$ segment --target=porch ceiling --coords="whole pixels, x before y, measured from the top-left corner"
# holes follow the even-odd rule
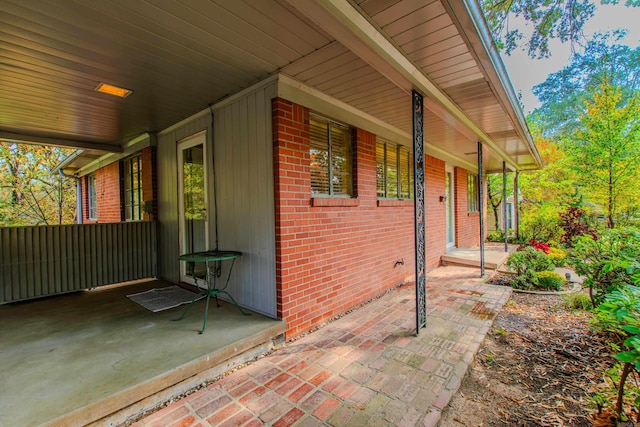
[[[424,81],[444,96],[440,98],[426,94],[425,140],[445,153],[456,153],[462,161],[474,163],[475,145],[479,138],[488,144],[487,169],[500,169],[503,158],[514,168],[526,169],[541,165],[517,106],[512,105],[512,90],[499,71],[473,22],[475,1],[432,0],[414,1],[388,0],[355,0],[350,3],[327,0],[292,1],[288,0],[211,0],[207,2],[185,2],[169,1],[109,2],[90,0],[68,2],[5,0],[0,5],[0,138],[70,145],[88,150],[121,151],[127,141],[145,132],[160,131],[279,71],[381,120],[411,135],[410,89],[417,84],[405,76],[397,77],[382,57],[359,47],[380,40],[393,46],[393,55],[413,66]],[[123,100],[94,90],[100,81],[133,90],[133,94]],[[354,13],[366,24],[353,21],[335,24],[343,12]]]

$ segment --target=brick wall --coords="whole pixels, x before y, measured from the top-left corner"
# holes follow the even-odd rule
[[[454,173],[455,197],[455,212],[456,246],[459,247],[473,248],[479,246],[479,213],[469,213],[467,201],[467,183],[468,171],[464,169],[456,167]],[[484,194],[486,197],[486,190]]]
[[[82,177],[82,198],[83,222],[87,223],[98,222],[122,222],[122,211],[121,162],[117,161],[95,171],[96,199],[98,216],[97,221],[89,219],[87,176]],[[143,201],[152,200],[152,215],[144,214],[143,220],[157,220],[157,188],[156,153],[155,147],[146,147],[141,152],[142,183],[143,189]]]
[[[375,135],[359,129],[354,132],[354,186],[357,199],[324,198],[312,198],[310,189],[308,109],[281,99],[275,99],[273,105],[273,125],[276,213],[276,271],[278,315],[288,323],[287,339],[291,339],[330,318],[340,314],[400,283],[414,279],[415,272],[414,249],[413,201],[384,201],[377,203],[376,187]],[[445,247],[445,210],[437,201],[445,188],[444,162],[428,157],[426,167],[427,181],[427,238],[428,268],[436,267]],[[404,259],[404,265],[395,265],[395,260]]]
[[[96,202],[97,206],[97,221],[89,219],[88,202],[88,195],[87,176],[83,180],[83,222],[87,223],[98,222],[119,222],[121,219],[121,210],[120,171],[119,162],[115,162],[95,171]]]
[[[432,269],[440,266],[440,258],[446,251],[446,203],[440,203],[440,197],[446,195],[446,175],[445,162],[425,154],[425,195],[426,215],[425,219],[426,233],[426,264],[428,269]]]

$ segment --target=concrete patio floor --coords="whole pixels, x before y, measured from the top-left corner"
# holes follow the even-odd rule
[[[461,381],[499,310],[512,293],[510,288],[483,284],[477,269],[451,266],[437,269],[428,275],[428,325],[415,337],[415,286],[403,286],[325,326],[218,380],[134,424],[138,427],[149,426],[319,426],[323,425],[340,426],[436,426],[440,413],[460,386]]]
[[[0,426],[32,426],[45,425],[80,426],[102,419],[101,424],[112,425],[197,385],[205,378],[213,377],[272,348],[272,340],[285,332],[285,323],[258,315],[242,316],[234,306],[221,302],[220,309],[212,303],[206,330],[202,336],[196,332],[202,327],[204,301],[196,302],[185,319],[176,323],[170,320],[180,316],[185,306],[154,313],[131,301],[126,295],[170,284],[160,281],[148,281],[143,283],[64,295],[26,302],[0,305]]]

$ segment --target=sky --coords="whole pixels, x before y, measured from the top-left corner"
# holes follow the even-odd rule
[[[548,75],[560,70],[570,63],[571,48],[569,44],[563,44],[554,40],[550,45],[551,51],[551,57],[546,59],[531,59],[523,49],[516,50],[509,56],[503,53],[502,58],[516,93],[521,94],[525,113],[529,113],[540,105],[538,99],[531,91],[534,86],[545,81]],[[597,7],[595,16],[586,23],[584,32],[587,37],[598,31],[602,32],[620,28],[629,30],[628,35],[621,42],[635,48],[640,42],[640,7],[627,7],[622,4],[615,5],[600,5],[598,0],[596,0]],[[524,20],[517,22],[511,20],[510,25],[527,25]],[[526,34],[526,29],[521,27],[521,31]]]

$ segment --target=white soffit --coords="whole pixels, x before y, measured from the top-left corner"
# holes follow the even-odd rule
[[[466,127],[490,148],[493,153],[503,159],[514,169],[518,169],[518,164],[509,156],[444,93],[392,43],[356,9],[349,3],[342,0],[319,0],[304,2],[297,2],[293,0],[286,0],[296,9],[313,21],[325,31],[330,34],[400,88],[408,92],[415,88],[425,95],[425,106],[449,123],[451,116]]]

